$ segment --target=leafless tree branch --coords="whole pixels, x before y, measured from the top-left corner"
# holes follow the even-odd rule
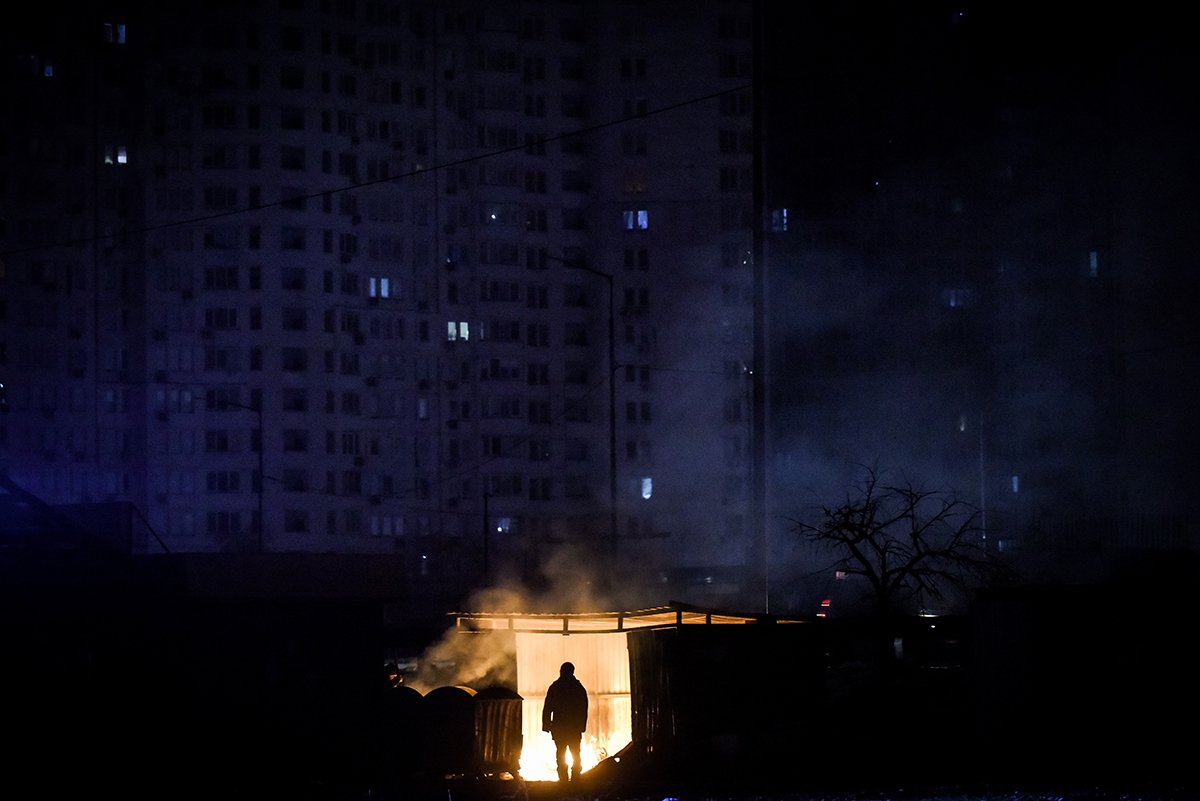
[[[1007,577],[1007,567],[988,552],[980,523],[980,510],[951,495],[917,488],[910,483],[884,484],[875,468],[866,468],[866,476],[856,492],[836,506],[819,506],[816,514],[808,519],[792,519],[793,529],[800,538],[826,547],[834,554],[834,568],[848,575],[862,577],[868,585],[863,600],[872,602],[880,616],[890,615],[915,598],[945,599],[949,588],[966,589],[974,583],[990,583]]]

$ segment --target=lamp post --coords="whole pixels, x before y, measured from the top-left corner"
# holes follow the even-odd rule
[[[483,546],[483,572],[485,582],[490,580],[489,545],[490,531],[489,501],[491,494],[484,490],[482,497],[483,507],[483,524],[482,528]]]
[[[616,432],[615,357],[614,277],[610,274],[588,266],[581,260],[569,260],[547,255],[549,259],[560,262],[569,268],[582,270],[605,279],[608,287],[608,345],[609,429],[610,537],[610,556],[615,567],[618,545],[617,506]]]
[[[254,412],[257,417],[257,449],[258,453],[257,488],[258,516],[256,528],[257,544],[258,553],[263,553],[264,507],[264,501],[263,497],[265,476],[264,475],[264,444],[263,414],[261,406],[257,407],[241,404],[237,402],[225,400],[221,403],[223,407],[234,407]]]

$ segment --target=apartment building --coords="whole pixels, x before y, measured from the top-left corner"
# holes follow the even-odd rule
[[[550,572],[558,560],[663,582],[678,567],[710,579],[752,561],[752,425],[754,170],[752,7],[749,2],[387,2],[263,0],[255,3],[92,4],[85,11],[45,8],[4,34],[0,263],[0,372],[7,412],[0,419],[0,466],[23,487],[53,505],[125,501],[137,511],[136,551],[400,553],[414,573],[472,581],[483,571]]]

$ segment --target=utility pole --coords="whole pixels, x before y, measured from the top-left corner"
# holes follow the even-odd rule
[[[752,9],[754,76],[752,95],[753,123],[752,174],[754,216],[752,257],[753,283],[753,351],[751,380],[752,402],[752,496],[753,500],[752,531],[762,553],[763,607],[765,613],[770,613],[770,547],[766,508],[767,501],[766,476],[767,401],[766,393],[769,358],[768,346],[767,281],[764,240],[764,227],[767,214],[765,183],[765,153],[763,131],[766,119],[764,86],[767,82],[765,53],[764,0],[755,0]]]

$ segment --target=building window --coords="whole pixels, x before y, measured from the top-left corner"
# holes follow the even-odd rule
[[[206,532],[209,536],[236,535],[241,533],[241,522],[238,513],[227,511],[207,512],[206,519]]]
[[[205,327],[218,330],[236,330],[238,326],[237,308],[211,307],[205,309]]]
[[[643,230],[648,229],[648,210],[644,209],[635,209],[633,210],[626,210],[623,212],[624,228],[627,230]]]
[[[971,290],[962,288],[952,288],[943,291],[943,299],[944,305],[948,308],[962,308],[971,305],[973,299]]]
[[[647,137],[645,133],[624,133],[622,136],[622,148],[623,154],[627,156],[640,155],[645,155],[647,152]]]
[[[281,324],[282,330],[289,331],[303,331],[307,330],[307,309],[300,307],[284,307],[281,311]]]
[[[304,348],[292,347],[287,347],[282,350],[281,356],[282,362],[281,366],[283,371],[288,372],[303,372],[307,370],[307,352]]]
[[[390,297],[390,282],[388,277],[381,277],[371,276],[368,280],[368,296],[374,298],[386,298]]]
[[[235,493],[239,491],[239,475],[237,471],[211,471],[206,474],[206,488],[208,493],[216,494],[223,493]]]
[[[103,23],[103,35],[105,43],[118,44],[126,44],[126,25],[122,23]]]
[[[284,227],[281,233],[281,248],[285,250],[305,250],[305,229],[298,227]]]
[[[624,117],[645,116],[648,112],[648,100],[644,97],[631,98],[624,101]]]
[[[588,327],[585,323],[569,323],[564,324],[564,344],[570,346],[585,346],[589,344]]]
[[[107,145],[104,150],[104,165],[126,165],[128,161],[127,147],[123,145]]]
[[[205,451],[209,453],[222,453],[230,451],[229,432],[223,428],[205,431]]]
[[[581,438],[568,438],[565,443],[565,459],[572,461],[587,461],[589,454],[588,441]]]
[[[786,232],[788,229],[788,212],[787,208],[779,208],[771,211],[771,230],[775,232]]]
[[[622,80],[637,80],[646,78],[646,62],[644,58],[622,58],[620,64],[620,76]]]
[[[579,361],[569,361],[564,364],[564,382],[570,384],[585,385],[589,383],[589,376],[588,363]]]
[[[285,170],[304,170],[306,165],[306,155],[305,148],[300,146],[286,146],[281,146],[280,155],[280,167]]]
[[[627,270],[647,270],[649,265],[648,249],[638,249],[626,248],[624,251],[624,268]]]

